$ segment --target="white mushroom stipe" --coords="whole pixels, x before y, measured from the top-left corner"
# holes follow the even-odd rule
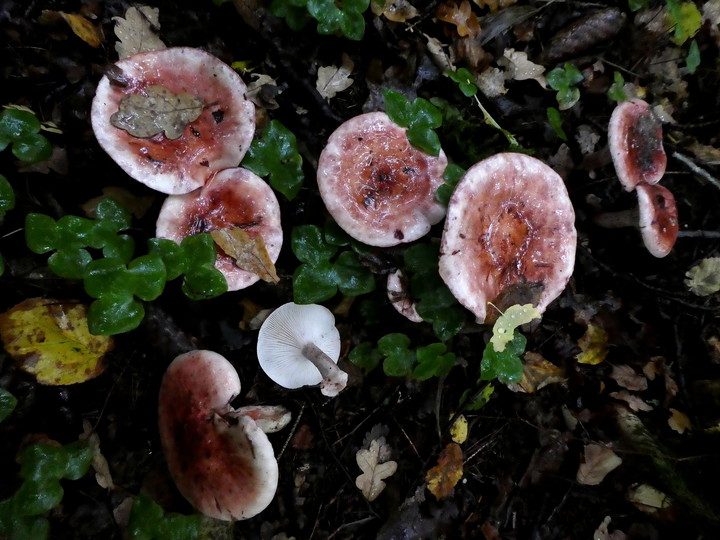
[[[336,366],[340,351],[340,337],[336,328],[333,314],[325,307],[313,304],[307,306],[289,303],[281,306],[268,316],[260,329],[257,347],[258,360],[263,371],[276,383],[284,388],[293,389],[305,386],[320,385],[321,393],[332,398],[345,388],[348,375]]]

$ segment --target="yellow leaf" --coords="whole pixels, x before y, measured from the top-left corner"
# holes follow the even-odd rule
[[[495,352],[503,352],[507,343],[509,343],[514,338],[514,330],[518,327],[531,321],[540,318],[541,316],[537,309],[530,304],[520,305],[516,304],[511,306],[498,318],[493,327],[493,335],[490,340],[494,347]]]
[[[673,408],[669,408],[672,415],[668,420],[668,425],[674,430],[681,434],[687,430],[692,428],[692,424],[688,416],[684,413]]]
[[[236,261],[236,266],[246,271],[256,274],[263,280],[267,282],[276,283],[280,280],[276,272],[275,267],[269,256],[262,236],[251,237],[247,232],[237,227],[212,230],[210,234],[215,242],[225,253]]]
[[[460,415],[453,424],[450,429],[450,435],[452,439],[455,443],[461,444],[465,442],[467,438],[468,430],[468,424],[467,420],[464,415]]]
[[[79,15],[60,12],[63,19],[67,22],[74,33],[89,45],[96,48],[102,44],[102,34],[98,28],[85,18]]]
[[[578,362],[584,364],[596,365],[604,361],[608,353],[608,348],[607,341],[608,337],[606,332],[601,328],[590,323],[585,333],[577,343],[582,352],[576,356]]]
[[[438,499],[448,498],[452,493],[455,486],[463,476],[463,460],[462,451],[459,445],[455,443],[449,443],[443,450],[440,455],[438,461],[438,465],[432,468],[427,472],[426,479],[426,484],[429,491]]]
[[[104,371],[103,357],[114,345],[111,337],[90,335],[87,325],[87,309],[85,305],[41,298],[33,298],[20,303],[4,313],[0,314],[0,336],[8,353],[17,361],[21,369],[35,375],[41,384],[50,385],[65,385],[83,382],[95,377]]]

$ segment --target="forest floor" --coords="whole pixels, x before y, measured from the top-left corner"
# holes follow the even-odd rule
[[[216,5],[212,0],[170,1],[147,1],[159,10],[159,38],[168,46],[199,47],[238,69],[245,83],[262,82],[254,98],[259,133],[269,120],[278,120],[297,137],[305,179],[297,198],[279,197],[285,244],[275,265],[280,279],[200,302],[187,299],[174,281],[146,307],[140,327],[117,336],[95,378],[72,385],[43,385],[0,348],[0,386],[17,398],[17,406],[0,425],[0,501],[11,497],[21,485],[20,450],[36,442],[73,443],[86,430],[98,435],[100,480],[91,472],[77,480],[63,480],[62,502],[47,513],[51,538],[127,538],[131,503],[142,492],[169,513],[193,514],[169,476],[157,428],[158,391],[165,369],[176,355],[195,348],[216,351],[233,363],[243,385],[235,404],[284,405],[293,415],[289,426],[269,436],[279,459],[277,496],[259,516],[232,524],[202,522],[202,535],[213,538],[519,538],[717,538],[720,531],[720,303],[713,293],[694,294],[686,282],[686,272],[720,249],[720,63],[720,2],[612,1],[414,1],[415,14],[401,1],[365,12],[362,39],[320,34],[300,1],[305,27],[294,31],[261,0]],[[566,288],[537,321],[521,330],[527,339],[524,385],[479,384],[480,361],[492,327],[475,323],[468,311],[462,331],[444,341],[456,360],[449,372],[422,380],[358,368],[347,357],[362,342],[374,344],[389,332],[405,334],[414,348],[438,342],[430,323],[412,323],[393,310],[385,291],[386,274],[402,266],[406,245],[356,250],[361,264],[373,273],[374,291],[354,297],[338,294],[322,303],[334,312],[342,340],[340,366],[349,373],[348,387],[332,400],[313,388],[283,390],[260,370],[256,355],[257,327],[254,318],[293,299],[293,276],[300,263],[291,249],[291,231],[304,224],[324,227],[329,220],[315,182],[317,160],[331,132],[351,116],[384,108],[383,90],[431,100],[444,112],[438,135],[449,160],[465,169],[485,157],[512,149],[502,132],[484,122],[482,110],[444,72],[466,67],[480,87],[476,98],[525,151],[553,167],[564,180],[574,208],[578,240],[574,272]],[[150,204],[129,231],[139,245],[155,235],[155,221],[165,196],[130,178],[97,144],[90,122],[90,107],[99,79],[117,59],[114,17],[124,17],[130,2],[0,0],[1,105],[24,105],[61,132],[43,132],[55,150],[48,162],[30,165],[0,151],[0,171],[11,183],[17,201],[1,222],[0,247],[6,268],[0,279],[0,314],[31,297],[91,303],[81,281],[59,278],[48,269],[47,256],[29,251],[22,232],[27,213],[84,216],[83,205],[113,185]],[[608,148],[607,123],[620,95],[643,97],[663,121],[667,169],[661,183],[675,195],[680,223],[680,238],[666,258],[649,255],[636,228],[601,228],[594,219],[602,212],[632,209],[637,199],[618,183]],[[378,439],[386,461],[398,464],[382,492],[370,502],[356,485],[358,451],[371,445]],[[75,33],[60,12],[84,16],[99,33],[97,47]],[[347,67],[351,81],[339,72],[335,96],[316,86],[319,67]],[[544,78],[556,67],[567,73],[575,66],[582,79],[566,83],[562,97]],[[427,474],[437,466],[446,491],[430,493]],[[451,422],[461,415],[467,423],[467,438],[451,433]],[[468,407],[467,394],[486,390],[485,406]],[[442,221],[420,242],[438,242],[444,229]],[[459,448],[461,460],[449,458]]]

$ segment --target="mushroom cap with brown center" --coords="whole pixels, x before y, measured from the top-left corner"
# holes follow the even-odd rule
[[[443,151],[436,158],[410,145],[405,129],[393,123],[384,112],[373,112],[357,116],[345,122],[333,132],[319,158],[317,178],[319,190],[327,209],[338,224],[352,237],[369,245],[385,247],[413,241],[428,233],[432,225],[439,222],[445,214],[445,208],[435,200],[435,191],[444,182],[443,174],[448,162]]]
[[[237,227],[243,230],[251,237],[262,236],[270,260],[274,263],[278,258],[283,242],[279,205],[276,196],[267,183],[250,171],[240,168],[224,169],[216,174],[203,189],[187,194],[168,196],[161,209],[156,226],[156,237],[171,239],[178,243],[188,236],[217,229]],[[219,249],[215,265],[225,276],[230,291],[246,288],[259,280],[258,275],[238,267],[233,259]]]
[[[205,515],[221,520],[238,520],[250,518],[265,509],[273,499],[278,483],[278,468],[272,446],[264,432],[249,415],[237,415],[228,403],[240,393],[240,382],[236,371],[224,357],[211,351],[196,350],[181,355],[171,362],[162,380],[159,397],[159,433],[170,473],[179,491],[196,508]]]
[[[667,163],[667,158],[663,146],[663,136],[662,125],[652,111],[649,104],[639,99],[632,99],[618,104],[612,113],[608,129],[608,141],[612,159],[618,178],[627,191],[632,191],[639,183],[656,184],[664,175]]]
[[[535,308],[542,312],[564,289],[573,271],[576,245],[576,231],[574,225],[574,211],[562,178],[556,172],[539,160],[523,154],[502,153],[477,163],[466,172],[451,197],[442,239],[439,273],[459,302],[475,314],[479,322],[485,321],[487,305],[511,289],[524,286],[540,289]]]
[[[677,207],[673,194],[665,187],[657,185],[638,184],[637,189],[639,212],[639,225],[645,246],[652,255],[659,258],[665,257],[672,249],[678,236],[679,226]]]
[[[160,192],[171,194],[187,193],[204,185],[211,173],[238,165],[252,142],[255,127],[254,106],[246,97],[246,85],[235,71],[211,54],[195,48],[178,47],[140,53],[120,60],[108,71],[113,80],[107,75],[100,80],[93,103],[91,117],[94,133],[102,148],[133,178]],[[186,93],[201,99],[205,104],[199,117],[185,126],[179,138],[171,140],[162,133],[146,138],[134,136],[110,123],[112,115],[118,112],[122,99],[132,95],[147,95],[147,88],[161,86],[175,95]]]

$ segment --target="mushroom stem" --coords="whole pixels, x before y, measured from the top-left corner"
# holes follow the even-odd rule
[[[632,226],[637,228],[639,220],[639,207],[635,207],[630,209],[613,212],[601,212],[593,217],[593,222],[597,225],[604,228],[620,228]]]
[[[346,387],[348,378],[348,374],[344,372],[334,363],[330,357],[313,343],[310,343],[303,346],[302,351],[303,356],[313,363],[320,373],[323,379],[320,385],[321,393],[326,396],[333,397]]]

